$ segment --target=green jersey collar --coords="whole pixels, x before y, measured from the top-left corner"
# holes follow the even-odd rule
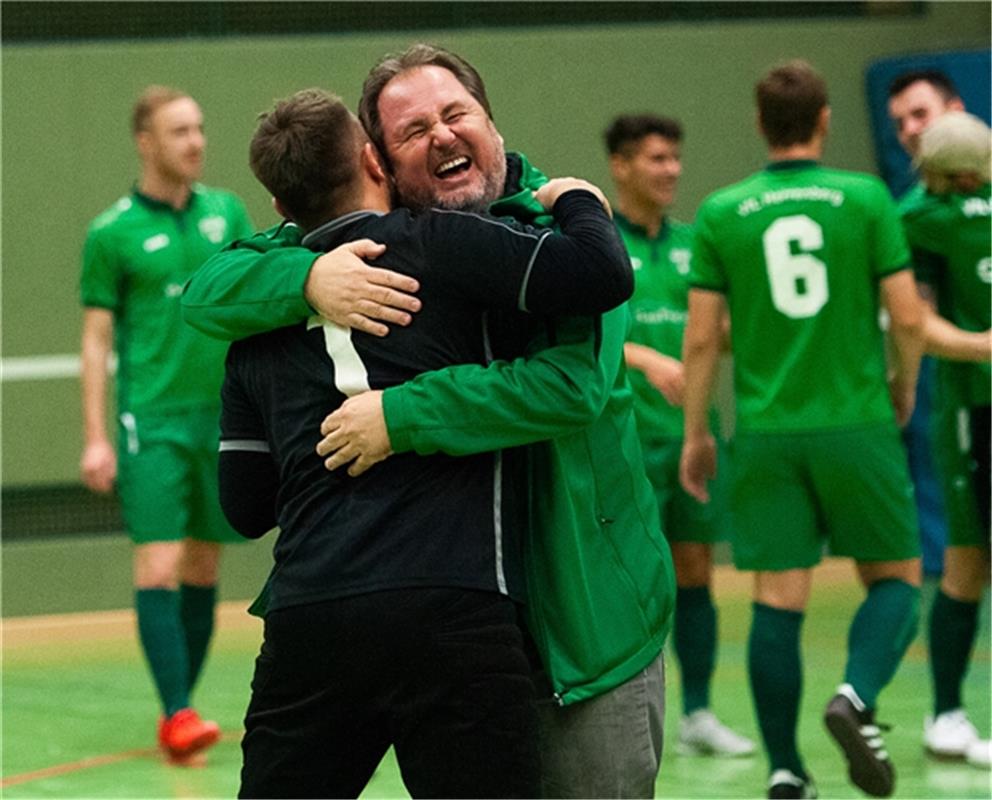
[[[489,212],[495,216],[511,216],[523,222],[538,226],[551,227],[554,221],[552,217],[533,196],[534,191],[549,180],[537,169],[533,167],[522,153],[508,151],[507,156],[508,167],[507,172],[508,179],[503,196],[490,205]]]
[[[618,211],[614,210],[613,214],[615,223],[622,231],[630,233],[650,241],[661,241],[665,239],[671,230],[670,222],[668,216],[663,217],[662,222],[657,235],[654,239],[650,239],[646,228],[631,221]]]
[[[766,165],[766,171],[780,171],[792,169],[801,169],[819,166],[819,161],[811,159],[787,159],[783,160],[770,162]]]
[[[161,200],[152,197],[141,192],[136,182],[132,187],[132,196],[143,205],[152,210],[165,210],[178,213],[183,213],[189,210],[192,206],[196,197],[202,194],[203,188],[201,184],[195,183],[191,186],[191,190],[185,206],[180,209],[176,209],[170,204]]]

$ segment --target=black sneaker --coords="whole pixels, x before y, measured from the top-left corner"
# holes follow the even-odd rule
[[[804,779],[799,777],[789,770],[785,769],[778,769],[773,772],[769,780],[767,797],[785,799],[789,798],[804,799],[818,798],[817,790],[812,780],[808,776]]]
[[[824,722],[828,730],[841,749],[848,763],[850,781],[867,794],[877,797],[888,797],[893,793],[895,782],[895,771],[885,747],[881,734],[882,729],[887,727],[875,723],[873,712],[866,709],[852,688],[845,684],[840,687],[837,694],[829,701],[824,714]]]

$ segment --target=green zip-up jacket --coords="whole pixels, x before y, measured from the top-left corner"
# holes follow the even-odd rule
[[[531,531],[525,546],[529,627],[559,703],[568,704],[601,694],[634,677],[658,655],[670,630],[676,586],[669,548],[662,534],[655,499],[646,475],[633,415],[633,400],[623,361],[623,345],[631,322],[625,305],[598,318],[533,319],[535,331],[522,357],[481,366],[467,363],[424,375],[384,392],[383,407],[394,452],[467,454],[537,442],[529,449],[531,476]],[[204,264],[187,286],[183,300],[185,319],[203,332],[232,340],[295,322],[313,313],[303,298],[303,286],[315,254],[298,247],[301,236],[294,226],[284,225],[229,247]],[[552,223],[531,192],[548,180],[521,155],[509,154],[508,193],[490,208],[495,215],[511,215],[532,225]]]

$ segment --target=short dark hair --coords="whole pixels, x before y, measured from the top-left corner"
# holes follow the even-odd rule
[[[386,84],[394,78],[408,71],[425,66],[436,66],[449,70],[466,89],[480,104],[491,120],[493,116],[482,78],[471,64],[459,56],[442,48],[424,43],[417,43],[398,55],[392,54],[383,57],[370,71],[363,85],[362,95],[359,105],[359,118],[367,134],[384,158],[388,161],[378,104],[378,100]]]
[[[655,134],[671,142],[680,143],[683,137],[682,124],[672,118],[645,113],[643,114],[626,114],[615,117],[604,132],[603,136],[607,151],[611,155],[620,154],[628,157],[643,138]]]
[[[924,82],[930,84],[941,96],[945,102],[960,98],[959,93],[955,85],[948,75],[942,71],[935,69],[922,69],[905,72],[893,79],[888,88],[888,97],[892,98],[900,94],[910,86],[918,82]]]
[[[823,77],[806,61],[797,59],[773,67],[754,87],[762,132],[771,147],[784,147],[808,142],[812,139],[821,111],[828,103],[827,87]]]
[[[177,100],[191,97],[186,92],[172,87],[157,85],[150,85],[144,89],[137,99],[132,110],[132,133],[135,135],[147,129],[150,119],[158,109]]]
[[[294,221],[309,230],[342,213],[355,199],[358,191],[359,153],[366,139],[357,121],[339,97],[319,89],[306,89],[277,102],[272,110],[259,115],[259,122],[250,144],[249,159],[252,172],[279,202]]]

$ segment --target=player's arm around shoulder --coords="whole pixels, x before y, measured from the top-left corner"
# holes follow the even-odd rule
[[[301,232],[295,225],[283,223],[268,230],[230,243],[203,263],[186,284],[181,302],[185,321],[207,335],[230,341],[294,323],[306,318],[312,311],[304,298],[303,287],[317,254],[301,246]]]
[[[633,273],[626,251],[606,210],[602,193],[586,181],[568,178],[551,181],[536,192],[534,196],[553,209],[559,230],[528,226],[510,219],[455,211],[435,210],[422,218],[430,263],[445,264],[446,283],[458,288],[464,297],[486,308],[517,310],[546,315],[586,315],[603,313],[628,300],[633,291]]]

